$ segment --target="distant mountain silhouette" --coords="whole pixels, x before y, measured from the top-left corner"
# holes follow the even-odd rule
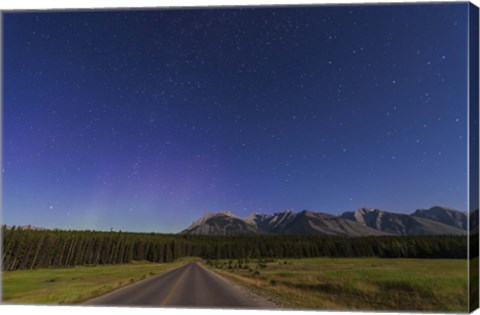
[[[453,235],[466,234],[466,229],[457,227],[463,225],[462,212],[449,209],[445,209],[445,211],[441,211],[442,207],[433,207],[434,210],[418,210],[411,215],[384,211],[379,209],[364,208],[351,212],[345,212],[340,216],[353,221],[358,222],[375,229],[389,234],[398,235],[439,235],[446,234]],[[445,218],[443,216],[434,214],[448,212],[451,216],[459,219],[458,222],[453,220],[449,220],[447,225],[440,220]]]
[[[378,235],[461,235],[467,233],[467,217],[466,213],[443,207],[436,206],[429,209],[420,209],[411,214],[396,213],[372,208],[362,208],[352,212],[345,212],[339,216],[306,210],[296,213],[292,211],[277,212],[273,214],[253,213],[246,217],[239,217],[228,211],[224,211],[216,213],[207,213],[199,219],[193,222],[191,226],[181,232],[186,234],[223,235],[244,235],[267,234],[294,235],[321,235],[348,236],[352,237]]]
[[[458,228],[465,230],[467,229],[467,212],[460,212],[453,209],[438,206],[434,206],[429,209],[418,209],[411,215],[414,216],[429,219],[435,221]]]
[[[207,213],[199,219],[193,222],[191,226],[181,232],[185,234],[208,235],[249,235],[258,234],[259,232],[256,227],[246,222],[242,219],[227,211],[223,211],[218,213]]]

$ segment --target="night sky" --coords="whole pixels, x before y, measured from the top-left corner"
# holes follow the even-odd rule
[[[8,225],[31,225],[50,228],[178,232],[207,211],[229,210],[241,216],[251,213],[307,209],[337,214],[363,207],[375,207],[402,213],[439,204],[466,211],[467,185],[467,3],[452,4],[275,8],[5,13],[4,20],[3,222]]]

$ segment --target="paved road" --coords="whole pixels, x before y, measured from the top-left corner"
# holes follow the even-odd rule
[[[190,263],[183,266],[162,274],[147,279],[117,290],[95,299],[88,301],[86,305],[123,306],[165,306],[190,307],[249,308],[259,308],[268,309],[275,308],[275,305],[268,301],[249,292],[245,289],[229,282],[218,275],[195,263]]]

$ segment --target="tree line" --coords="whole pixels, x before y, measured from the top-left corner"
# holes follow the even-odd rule
[[[419,236],[415,237],[393,236],[360,237],[356,238],[321,236],[268,235],[248,236],[218,236],[120,232],[41,230],[27,230],[2,226],[2,232],[2,270],[7,271],[22,269],[69,267],[83,265],[95,265],[128,263],[133,261],[170,262],[180,257],[194,256],[206,259],[277,258],[332,257],[368,257],[409,258],[467,258],[467,236]]]

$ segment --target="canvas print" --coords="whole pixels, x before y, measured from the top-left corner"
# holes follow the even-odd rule
[[[2,11],[3,53],[2,190],[2,304],[249,309],[469,312],[478,307],[478,8],[467,2],[443,3],[170,8],[34,11]]]

